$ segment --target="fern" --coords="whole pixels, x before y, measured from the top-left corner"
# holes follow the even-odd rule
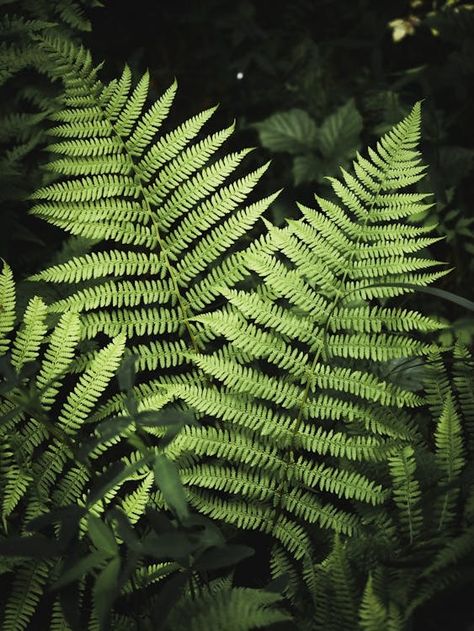
[[[369,479],[373,464],[398,454],[405,444],[407,428],[393,419],[404,408],[420,406],[423,398],[377,377],[376,367],[397,358],[408,358],[430,353],[433,346],[417,334],[435,331],[440,325],[417,312],[382,306],[375,301],[409,293],[406,284],[422,286],[443,275],[436,262],[416,255],[436,240],[425,236],[426,230],[401,221],[406,217],[429,208],[425,194],[403,192],[403,188],[421,179],[424,171],[416,148],[419,136],[420,108],[417,104],[410,115],[381,140],[367,159],[359,155],[354,163],[355,176],[343,171],[342,180],[330,180],[338,203],[318,198],[321,212],[301,205],[303,218],[281,229],[270,228],[268,237],[249,249],[245,265],[263,281],[256,291],[221,288],[230,306],[196,319],[227,343],[219,351],[194,355],[195,364],[219,384],[217,389],[201,385],[179,385],[174,392],[197,410],[218,419],[218,427],[185,428],[168,452],[177,461],[190,488],[189,500],[198,509],[241,526],[271,532],[298,560],[312,557],[306,522],[346,535],[356,533],[361,526],[356,506],[380,506],[388,497],[378,479]],[[245,520],[236,516],[245,501]],[[236,473],[232,475],[222,461],[231,463]],[[296,535],[289,540],[290,525]]]
[[[85,16],[84,8],[95,4],[94,0],[12,0],[3,3],[0,21],[0,90],[2,94],[2,105],[0,111],[0,144],[2,148],[0,160],[0,200],[4,232],[0,238],[3,255],[8,258],[15,256],[18,263],[25,261],[30,269],[33,261],[37,266],[39,257],[44,253],[44,245],[25,214],[25,198],[37,188],[48,181],[38,164],[38,153],[46,143],[46,116],[57,108],[56,97],[58,92],[49,79],[51,67],[46,56],[37,45],[37,37],[44,33],[60,33],[71,38],[77,36],[77,31],[90,30],[90,25]]]
[[[436,448],[436,458],[439,469],[442,474],[442,483],[451,487],[463,468],[465,463],[463,451],[463,443],[460,420],[451,397],[447,396],[442,413],[438,422],[435,434]],[[445,524],[448,520],[452,520],[454,505],[456,501],[457,492],[448,489],[442,498],[437,512],[439,513],[439,523],[438,528],[442,529]]]
[[[376,594],[374,589],[372,576],[369,576],[364,591],[359,610],[360,626],[363,631],[377,631],[382,628],[385,628],[387,624],[387,612],[385,607]]]
[[[260,628],[265,628],[274,623],[286,621],[292,619],[287,613],[277,609],[274,605],[280,601],[282,596],[260,590],[236,587],[215,589],[211,588],[208,593],[204,593],[194,600],[184,597],[175,607],[166,622],[165,628],[170,631],[189,629],[191,631],[245,631]]]
[[[455,346],[454,353],[455,362],[453,369],[454,375],[453,380],[459,406],[463,416],[466,435],[466,446],[470,455],[474,454],[474,382],[472,378],[472,372],[473,360],[472,353],[466,348],[459,344]]]
[[[9,266],[4,264],[0,277],[0,303],[1,307],[0,314],[0,354],[3,355],[8,351],[10,342],[7,336],[13,327],[15,319],[15,289],[12,272]]]
[[[25,564],[15,571],[15,576],[12,587],[12,592],[4,611],[3,629],[8,630],[21,631],[28,628],[31,619],[40,600],[52,565],[52,561],[37,561]]]
[[[214,108],[198,114],[168,133],[162,133],[176,90],[175,82],[150,108],[146,107],[150,79],[148,73],[131,89],[131,70],[126,66],[121,77],[107,85],[101,83],[88,52],[49,37],[41,44],[65,84],[64,108],[52,116],[58,124],[50,130],[57,140],[49,148],[58,156],[50,164],[50,169],[61,177],[60,181],[40,189],[32,196],[39,201],[33,209],[35,215],[71,233],[102,242],[97,250],[47,269],[34,276],[32,280],[73,285],[71,295],[48,306],[51,313],[61,313],[70,309],[82,312],[81,338],[92,339],[100,332],[113,336],[125,333],[132,342],[140,370],[160,370],[164,381],[196,380],[196,374],[183,350],[187,347],[198,351],[203,345],[203,337],[193,317],[210,307],[218,296],[217,286],[242,279],[242,253],[234,247],[240,237],[249,231],[275,196],[244,205],[267,166],[239,179],[226,183],[249,151],[240,151],[216,159],[216,155],[233,130],[232,126],[196,141],[199,131],[213,113]],[[92,285],[80,290],[76,284],[92,280]]]
[[[76,355],[80,329],[78,313],[65,312],[51,332],[45,321],[47,309],[42,299],[35,297],[30,300],[18,331],[14,332],[15,289],[10,268],[5,264],[1,273],[2,355],[11,365],[1,396],[0,407],[2,414],[7,416],[2,425],[1,490],[2,519],[5,531],[13,527],[22,531],[29,520],[45,512],[48,507],[58,507],[80,500],[85,486],[90,480],[90,473],[82,466],[69,467],[73,448],[84,423],[108,386],[119,364],[124,347],[124,337],[118,337],[96,354],[75,385],[68,380],[69,392],[64,392],[63,382]],[[16,631],[27,628],[39,602],[54,563],[48,560],[32,563],[23,561],[17,562],[11,592],[4,603],[3,629]],[[137,492],[123,501],[132,516],[136,516],[143,502]],[[29,377],[25,371],[33,362],[36,367],[29,388],[25,388],[22,382]],[[50,423],[45,413],[53,409],[57,419],[55,423]],[[11,347],[10,355],[4,354]],[[59,477],[59,484],[53,488]]]
[[[393,494],[394,500],[400,512],[400,519],[404,528],[408,535],[409,542],[412,543],[422,527],[421,494],[419,484],[415,476],[416,465],[414,457],[414,451],[412,447],[405,447],[398,455],[390,458],[390,470],[393,482]]]

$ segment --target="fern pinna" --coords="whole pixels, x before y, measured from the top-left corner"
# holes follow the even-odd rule
[[[332,179],[333,200],[318,199],[319,211],[300,205],[303,216],[282,229],[270,228],[269,237],[249,251],[245,266],[261,281],[256,290],[221,289],[230,306],[197,319],[226,342],[218,351],[194,355],[194,361],[215,383],[213,387],[197,384],[178,386],[179,396],[201,413],[217,420],[217,424],[185,428],[168,452],[178,462],[184,482],[188,485],[190,501],[197,509],[241,527],[272,533],[282,547],[276,547],[272,563],[275,574],[288,565],[285,554],[305,561],[308,581],[312,581],[310,535],[315,527],[350,536],[377,511],[368,511],[362,507],[380,505],[389,497],[381,482],[384,469],[377,473],[376,463],[385,460],[414,435],[405,410],[423,403],[416,393],[403,389],[378,375],[392,360],[427,354],[433,346],[420,335],[438,329],[436,321],[415,311],[386,305],[387,300],[413,291],[408,285],[425,286],[446,272],[437,270],[438,262],[417,254],[436,240],[425,235],[430,230],[405,221],[412,215],[428,209],[427,194],[402,191],[424,176],[417,146],[420,130],[420,105],[415,106],[409,116],[382,139],[366,159],[359,154],[353,165],[354,174],[343,171],[341,180]]]
[[[242,253],[237,249],[229,253],[239,239],[248,232],[275,196],[245,205],[246,200],[265,170],[266,166],[225,185],[249,150],[238,151],[216,159],[216,154],[232,132],[233,125],[195,142],[199,132],[216,108],[200,113],[168,133],[159,134],[161,127],[166,120],[176,91],[175,82],[150,108],[146,108],[150,79],[147,72],[132,90],[130,69],[126,66],[120,79],[104,85],[99,79],[88,52],[54,39],[45,39],[42,47],[49,55],[65,85],[64,108],[52,116],[59,124],[50,130],[58,140],[49,147],[58,157],[48,165],[62,179],[35,192],[33,214],[71,233],[100,241],[96,251],[50,268],[34,276],[33,280],[67,284],[73,290],[69,296],[50,305],[49,312],[61,313],[68,309],[81,311],[81,338],[91,339],[99,332],[109,335],[126,334],[129,340],[138,342],[132,347],[139,370],[159,371],[161,382],[194,380],[194,371],[185,352],[201,349],[203,340],[193,316],[207,310],[218,294],[216,285],[231,284],[242,278]],[[78,290],[78,282],[87,285]]]

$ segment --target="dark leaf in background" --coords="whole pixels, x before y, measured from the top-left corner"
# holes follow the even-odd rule
[[[88,518],[88,534],[92,542],[98,550],[110,556],[115,556],[118,554],[119,550],[113,531],[107,524],[98,517],[92,514],[90,514]]]
[[[146,464],[146,461],[143,459],[131,465],[127,465],[122,462],[115,462],[102,474],[95,479],[91,487],[87,502],[87,506],[89,507],[99,500],[103,498],[106,493],[117,485],[126,480],[131,474],[135,472]]]
[[[156,600],[152,612],[152,621],[155,626],[154,627],[157,631],[163,628],[165,624],[167,616],[174,605],[180,597],[190,576],[186,573],[182,572],[174,575],[165,583]]]
[[[53,590],[57,590],[61,588],[65,585],[80,579],[92,570],[104,564],[104,563],[109,557],[108,553],[100,550],[96,550],[79,560],[61,574],[59,578],[52,584],[51,589]]]
[[[216,547],[206,550],[199,558],[195,564],[195,567],[200,570],[213,570],[236,565],[241,561],[254,555],[255,551],[248,546],[232,544],[228,544],[221,547]]]
[[[130,391],[134,387],[136,376],[136,370],[135,366],[136,362],[136,356],[127,349],[117,372],[117,377],[121,391],[126,392]]]
[[[297,109],[293,109],[285,112],[278,112],[267,119],[253,125],[258,131],[261,144],[268,149],[275,152],[286,152],[295,155],[317,147],[318,131],[315,123],[305,110]]]
[[[164,456],[159,454],[155,457],[154,467],[155,481],[158,487],[161,491],[166,502],[170,509],[175,513],[179,520],[183,520],[188,516],[189,512],[187,505],[184,488],[180,479],[176,464]]]
[[[158,533],[171,532],[175,530],[175,526],[165,513],[157,510],[151,507],[152,506],[147,506],[145,512],[147,519],[154,530]]]
[[[50,539],[40,534],[35,534],[27,537],[13,536],[0,540],[0,555],[8,556],[37,558],[38,559],[59,556],[62,551],[59,543],[55,540]]]
[[[110,611],[115,599],[119,596],[118,583],[121,562],[119,557],[110,560],[106,566],[96,578],[93,589],[93,594],[95,609],[101,628],[107,628],[106,623],[109,617]]]
[[[160,534],[152,533],[145,536],[142,540],[142,544],[140,549],[143,554],[159,560],[168,560],[170,559],[187,564],[186,560],[189,555],[195,552],[196,548],[196,543],[190,539],[186,533],[177,531]]]
[[[71,629],[71,631],[83,631],[84,627],[84,622],[81,618],[80,598],[81,596],[79,583],[71,583],[62,586],[58,596],[62,611],[66,621]]]

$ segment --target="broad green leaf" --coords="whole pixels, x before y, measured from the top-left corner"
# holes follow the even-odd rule
[[[278,112],[261,122],[254,124],[254,126],[258,131],[261,144],[265,147],[275,152],[285,152],[296,154],[304,152],[315,147],[318,133],[316,125],[310,116],[303,110],[295,108],[285,112]]]
[[[69,505],[67,506],[63,506],[56,508],[49,512],[38,516],[28,522],[25,527],[27,531],[37,531],[49,526],[54,523],[62,523],[66,521],[78,521],[86,513],[85,509],[76,505]]]
[[[129,426],[132,421],[131,417],[125,416],[119,417],[114,417],[105,421],[101,423],[96,427],[96,431],[100,438],[103,442],[107,441],[121,434]]]
[[[66,585],[81,578],[91,570],[102,564],[109,556],[101,550],[96,550],[80,560],[61,575],[57,581],[55,581],[51,587],[52,590],[57,590]]]
[[[241,561],[254,555],[255,551],[250,547],[243,545],[229,544],[224,546],[211,548],[202,554],[195,565],[199,570],[212,570],[230,566],[234,566]]]
[[[120,507],[113,507],[109,513],[116,523],[118,536],[126,543],[129,548],[138,549],[139,545],[139,540],[125,512]]]
[[[215,523],[215,522],[206,516],[195,513],[196,514],[190,514],[183,523],[187,530],[191,532],[196,539],[200,548],[203,549],[214,547],[221,547],[225,545],[225,538]]]
[[[95,547],[111,556],[118,554],[119,550],[115,537],[111,528],[95,515],[90,514],[88,518],[88,533],[91,540]]]
[[[181,482],[176,464],[161,454],[158,454],[155,459],[154,468],[155,480],[157,485],[163,494],[165,500],[170,509],[174,511],[180,520],[185,519],[189,513],[187,505],[183,486]]]
[[[297,185],[307,182],[317,181],[323,173],[322,166],[320,159],[315,154],[303,154],[305,155],[296,156],[293,160],[293,164],[292,169],[294,184]]]
[[[104,497],[108,491],[127,479],[131,474],[135,472],[146,464],[146,460],[144,458],[131,465],[126,466],[123,462],[116,462],[110,466],[108,470],[97,478],[92,485],[87,502],[87,507],[91,506]]]
[[[197,544],[191,540],[185,532],[174,531],[161,534],[152,533],[144,537],[141,542],[141,550],[142,554],[161,560],[166,560],[171,559],[183,563],[188,556],[196,552]]]
[[[350,100],[325,119],[320,127],[318,139],[318,148],[326,159],[332,159],[339,164],[343,163],[354,156],[359,146],[359,136],[362,129],[362,119],[360,114],[356,107],[353,99]]]
[[[36,534],[28,537],[12,536],[0,541],[0,555],[7,556],[40,558],[57,556],[61,554],[61,550],[57,541],[48,538],[40,534]]]
[[[95,582],[93,590],[93,595],[96,614],[102,628],[107,619],[114,601],[119,594],[118,580],[119,576],[121,561],[119,556],[111,560],[98,576]]]

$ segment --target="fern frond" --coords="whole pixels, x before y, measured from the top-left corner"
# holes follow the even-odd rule
[[[174,562],[167,562],[165,563],[159,563],[148,565],[143,565],[137,568],[137,569],[133,575],[133,580],[130,580],[123,588],[125,593],[130,593],[139,589],[145,588],[154,583],[158,582],[179,569],[179,565]]]
[[[373,580],[371,575],[369,575],[364,590],[359,610],[360,628],[364,631],[378,631],[387,626],[387,610],[377,595],[374,589]]]
[[[189,629],[191,631],[242,631],[267,627],[272,624],[291,620],[291,616],[287,613],[274,606],[283,599],[280,595],[249,588],[233,587],[229,589],[222,589],[215,592],[203,593],[194,601],[186,597],[176,605],[166,622],[166,629],[171,630]]]
[[[15,301],[16,297],[13,276],[11,269],[5,262],[0,277],[0,355],[4,355],[9,349],[10,342],[7,336],[12,332],[15,320]]]
[[[47,350],[46,350],[41,369],[37,378],[37,385],[42,391],[41,399],[42,405],[46,408],[50,408],[58,392],[58,388],[68,369],[73,359],[74,355],[79,339],[80,326],[79,317],[75,312],[68,312],[62,315],[50,338]]]
[[[12,592],[5,608],[3,624],[2,628],[6,631],[22,631],[27,629],[38,604],[53,563],[49,561],[38,561],[22,564],[15,574],[12,587]]]
[[[400,512],[400,520],[405,530],[408,534],[409,543],[412,543],[422,527],[422,515],[420,502],[421,498],[421,493],[419,483],[415,477],[416,465],[414,457],[414,451],[412,447],[406,446],[398,455],[389,457],[389,463],[393,484],[393,495],[394,501]]]
[[[387,500],[387,492],[370,475],[377,469],[369,463],[389,460],[396,483],[395,499],[411,538],[421,529],[420,491],[414,475],[412,452],[404,451],[406,441],[414,439],[414,423],[404,426],[404,410],[424,404],[421,396],[380,377],[382,367],[393,360],[432,355],[434,347],[419,334],[439,329],[434,320],[415,311],[377,304],[377,299],[407,294],[412,290],[392,283],[424,285],[445,272],[433,271],[439,264],[421,254],[436,241],[422,229],[402,220],[429,207],[425,195],[402,190],[423,176],[418,147],[421,108],[417,104],[408,117],[378,143],[367,159],[358,156],[354,164],[355,175],[344,171],[341,180],[331,180],[335,202],[318,199],[320,210],[301,207],[303,217],[282,228],[269,227],[268,236],[250,248],[243,262],[246,269],[260,280],[256,290],[221,287],[221,293],[229,302],[229,307],[196,317],[210,339],[223,342],[215,351],[189,354],[190,359],[217,384],[217,389],[199,384],[178,386],[177,395],[202,413],[216,419],[217,427],[186,428],[168,454],[176,460],[191,490],[207,488],[206,498],[223,492],[273,515],[275,533],[282,519],[314,524],[337,533],[351,534],[361,526],[353,511],[356,506],[377,506]],[[345,498],[344,510],[333,505],[333,497]],[[215,516],[233,519],[224,507]],[[271,479],[280,480],[280,488],[275,489]],[[236,469],[235,474],[227,467],[230,462]],[[308,586],[313,579],[307,571]]]
[[[469,563],[469,560],[473,553],[474,549],[474,527],[471,526],[466,528],[462,534],[447,541],[446,545],[438,551],[432,562],[423,572],[423,576],[430,578],[435,574],[447,569],[451,566],[456,567],[456,564],[461,564],[463,561]]]
[[[288,582],[283,592],[289,599],[290,601],[294,602],[299,586],[299,577],[297,568],[296,568],[292,559],[281,545],[276,544],[272,547],[270,563],[270,568],[272,579],[285,575],[288,577]]]
[[[34,297],[29,303],[25,312],[22,326],[16,337],[12,350],[12,364],[18,372],[26,363],[34,361],[38,356],[40,347],[47,330],[45,322],[47,311],[46,305],[40,298]]]
[[[6,520],[11,514],[21,499],[25,494],[33,478],[30,472],[23,470],[13,463],[8,469],[2,482],[4,486],[2,490],[2,518],[4,524]]]
[[[121,503],[121,507],[126,514],[131,524],[135,524],[140,518],[143,515],[150,498],[150,494],[154,484],[154,475],[151,471],[140,484],[136,490],[126,496]]]
[[[59,124],[51,130],[58,140],[49,149],[60,155],[51,167],[64,178],[41,189],[32,196],[40,201],[33,210],[36,215],[72,233],[100,240],[114,241],[122,246],[76,258],[35,275],[33,279],[61,283],[75,283],[94,278],[94,287],[81,290],[52,305],[50,310],[60,313],[70,308],[89,312],[83,320],[82,337],[90,338],[103,331],[111,336],[126,333],[128,337],[179,335],[185,330],[189,347],[198,347],[198,326],[190,319],[211,304],[217,294],[215,286],[229,283],[225,253],[254,224],[273,200],[273,196],[239,209],[258,182],[267,166],[232,182],[226,182],[249,151],[236,152],[213,161],[215,154],[232,132],[233,125],[192,144],[202,127],[215,111],[210,109],[193,117],[172,131],[160,136],[161,127],[168,115],[176,90],[175,82],[148,111],[145,106],[150,77],[147,73],[132,90],[130,69],[126,68],[119,80],[105,86],[99,81],[89,53],[53,38],[44,38],[42,48],[56,65],[66,87],[63,111],[53,114]],[[193,375],[187,360],[180,354],[169,360],[172,366]],[[160,338],[154,343],[166,345],[171,356],[176,345]]]
[[[99,351],[89,367],[81,376],[74,388],[70,391],[59,413],[57,423],[61,430],[70,435],[75,435],[93,409],[99,398],[104,392],[117,369],[124,350],[125,340],[124,336],[119,336],[103,349]],[[35,466],[35,482],[40,496],[48,497],[50,488],[63,469],[67,456],[61,443],[55,442],[42,454]]]
[[[460,420],[451,395],[448,395],[445,401],[442,413],[437,424],[434,437],[436,446],[435,458],[441,475],[441,483],[451,487],[454,481],[459,475],[465,463],[462,434]],[[448,489],[442,495],[435,509],[438,520],[438,529],[443,529],[452,520],[454,507],[458,494],[458,489]]]
[[[470,454],[474,454],[474,391],[473,362],[472,353],[466,348],[459,344],[454,347],[454,364],[453,371],[454,375],[453,380],[460,408],[464,421],[464,425],[467,437],[466,445]]]
[[[87,254],[81,257],[75,257],[64,263],[49,268],[29,278],[33,281],[43,281],[57,283],[79,283],[83,281],[102,277],[113,276],[121,277],[126,276],[141,276],[147,274],[164,276],[164,265],[158,255],[133,252],[110,251]]]

